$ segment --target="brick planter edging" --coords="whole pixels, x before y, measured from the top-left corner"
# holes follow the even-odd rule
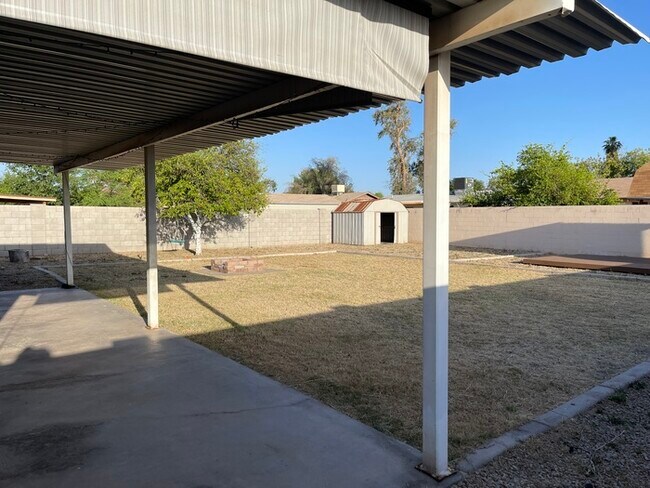
[[[224,273],[245,273],[258,272],[264,270],[264,261],[255,257],[229,257],[227,258],[220,258],[212,259],[211,264],[211,270]]]

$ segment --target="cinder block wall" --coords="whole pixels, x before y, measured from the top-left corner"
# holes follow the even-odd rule
[[[613,206],[588,206],[544,207],[450,208],[450,240],[452,245],[507,250],[524,250],[570,254],[620,255],[650,258],[650,206],[617,205]],[[422,241],[422,209],[415,209],[420,211],[410,213],[410,242]]]
[[[227,247],[253,247],[327,243],[331,242],[331,209],[312,206],[294,206],[286,208],[279,206],[270,206],[261,215],[244,219],[241,227],[218,233],[204,242],[204,248]],[[118,207],[72,207],[73,253],[120,252],[145,252],[145,227],[143,210],[138,208]],[[1,205],[0,210],[0,256],[7,256],[7,249],[20,248],[28,249],[34,255],[63,254],[63,208],[58,206],[30,205],[23,206]],[[182,247],[180,243],[161,241],[159,246],[162,250]]]

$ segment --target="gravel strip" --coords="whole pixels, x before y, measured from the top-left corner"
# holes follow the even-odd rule
[[[456,486],[465,488],[516,487],[578,487],[582,488],[615,487],[637,488],[650,486],[650,377],[646,376],[626,389],[616,393],[584,414],[569,420],[554,429],[507,452],[483,469],[469,476]]]

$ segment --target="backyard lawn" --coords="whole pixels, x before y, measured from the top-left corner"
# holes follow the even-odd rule
[[[266,257],[268,271],[254,275],[226,276],[214,274],[206,268],[208,261],[189,260],[184,253],[160,253],[160,314],[162,326],[305,392],[358,419],[415,446],[420,446],[421,346],[421,261],[413,258],[421,252],[416,245],[364,248],[368,255],[337,253]],[[649,278],[527,267],[510,258],[471,260],[497,256],[460,250],[452,252],[450,301],[450,428],[451,456],[455,457],[649,357],[650,322],[648,318]],[[76,284],[137,313],[144,314],[145,292],[145,266],[140,256],[77,257],[90,264],[76,266]],[[256,254],[319,250],[362,250],[358,248],[324,246],[293,249],[254,250]],[[33,277],[33,286],[49,286],[51,278],[37,272]],[[37,264],[62,274],[60,263],[48,260]],[[2,262],[0,280],[11,286],[6,278],[13,268]],[[15,286],[26,287],[30,279],[23,278]],[[222,251],[216,254],[239,254],[241,250]]]

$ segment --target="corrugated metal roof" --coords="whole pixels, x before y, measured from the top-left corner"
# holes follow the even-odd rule
[[[287,76],[209,59],[54,27],[33,24],[0,17],[0,161],[50,164],[54,161],[82,154],[151,129],[162,124],[278,82]],[[156,155],[159,159],[234,140],[263,136],[332,117],[341,116],[384,103],[388,98],[346,88],[336,88],[330,92],[296,104],[297,114],[290,104],[237,122],[234,126],[229,124],[217,125],[156,145]],[[142,164],[142,150],[88,165],[95,168],[112,169]]]
[[[334,211],[336,213],[362,213],[368,209],[370,205],[377,200],[364,200],[358,201],[352,200],[341,203]]]
[[[638,43],[641,39],[649,40],[645,35],[595,0],[576,0],[574,13],[565,17],[555,17],[477,42],[452,52],[452,85],[458,87],[470,82],[476,82],[483,78],[516,73],[523,67],[530,68],[538,66],[544,61],[553,62],[561,60],[566,56],[577,57],[585,55],[591,49],[600,50],[610,47],[615,41],[623,44]],[[479,2],[475,0],[388,0],[395,4],[434,19],[443,17],[462,8]]]
[[[95,35],[0,17],[0,160],[10,162],[46,163],[74,157],[131,137],[169,122],[286,79],[284,75],[222,62],[216,60]],[[452,52],[452,84],[458,86],[484,78],[517,72],[522,67],[538,66],[542,61],[557,61],[566,56],[581,56],[589,50],[609,47],[613,42],[636,43],[644,36],[594,0],[577,0],[574,15],[553,18],[484,40]],[[227,124],[214,125],[155,145],[158,159],[233,140],[263,136],[332,117],[341,116],[389,101],[387,97],[345,88],[335,89]],[[392,2],[413,10],[425,8],[433,19],[476,2],[472,0],[396,0]],[[143,159],[141,149],[94,163],[90,167],[112,169],[141,164]]]

